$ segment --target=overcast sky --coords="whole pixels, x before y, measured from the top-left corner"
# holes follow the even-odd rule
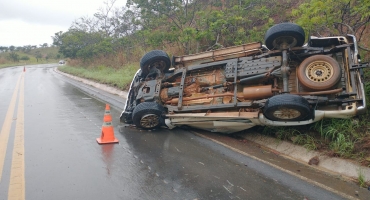
[[[0,0],[0,46],[10,46],[39,45],[45,43],[52,44],[52,37],[57,32],[61,31],[66,32],[74,20],[84,16],[92,17],[98,10],[99,8],[104,7],[104,2],[108,0]],[[126,0],[116,0],[115,7],[121,6],[125,5]]]

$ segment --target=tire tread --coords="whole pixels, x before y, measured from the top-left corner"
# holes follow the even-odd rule
[[[267,47],[271,50],[274,48],[273,45],[273,41],[278,37],[284,35],[292,35],[296,37],[297,41],[297,46],[301,46],[304,44],[305,38],[305,33],[302,27],[294,23],[281,23],[275,25],[268,29],[268,30],[265,35],[264,40]]]
[[[297,121],[306,120],[310,117],[312,117],[311,112],[310,106],[307,100],[297,95],[287,94],[281,94],[283,95],[278,95],[271,97],[266,103],[263,112],[266,118],[267,118],[274,121]],[[283,120],[276,118],[273,116],[271,111],[275,111],[275,110],[280,107],[284,107],[287,106],[298,108],[305,113],[300,112],[302,115],[295,119],[287,120]]]
[[[144,102],[139,104],[134,108],[132,116],[132,120],[135,125],[140,128],[147,129],[143,127],[141,127],[140,122],[141,118],[146,114],[155,114],[161,117],[164,111],[164,110],[163,106],[155,102]],[[155,126],[154,128],[156,128]]]

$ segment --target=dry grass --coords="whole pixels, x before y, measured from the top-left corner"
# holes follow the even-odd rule
[[[0,65],[3,64],[4,64],[8,61],[4,58],[1,58],[0,56]]]

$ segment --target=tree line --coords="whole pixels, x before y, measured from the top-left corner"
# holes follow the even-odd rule
[[[47,43],[43,43],[38,46],[36,45],[14,46],[15,45],[7,46],[0,46],[0,58],[2,59],[2,63],[6,62],[7,61],[15,62],[24,61],[28,61],[32,59],[30,58],[35,58],[36,62],[38,62],[43,59],[47,61],[50,59],[58,59],[62,58],[62,55],[54,51],[53,49],[57,48],[52,45],[49,46]]]
[[[27,53],[34,49],[41,48],[45,48],[50,46],[46,43],[42,43],[44,44],[40,44],[39,47],[36,45],[32,45],[16,46],[13,45],[9,46],[0,46],[0,53],[4,52],[8,52],[21,51]]]
[[[125,7],[114,7],[115,0],[111,0],[104,3],[104,7],[91,17],[82,17],[72,23],[68,31],[55,33],[53,37],[53,44],[60,47],[60,52],[65,57],[82,60],[87,62],[96,58],[106,58],[116,54],[124,55],[126,61],[138,60],[137,55],[141,55],[145,52],[154,49],[161,49],[169,51],[174,54],[191,54],[229,46],[258,41],[262,41],[266,30],[273,25],[282,22],[295,22],[302,26],[308,35],[323,36],[353,34],[357,36],[361,47],[365,51],[369,51],[369,40],[364,36],[370,32],[368,26],[370,19],[370,0],[253,0],[150,0],[128,0]]]

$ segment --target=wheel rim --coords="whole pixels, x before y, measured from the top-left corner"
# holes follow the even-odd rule
[[[298,43],[296,38],[289,36],[282,36],[277,38],[273,41],[273,45],[275,49],[285,49],[287,48],[296,46],[297,44]]]
[[[329,80],[333,75],[333,67],[330,63],[323,61],[315,61],[313,62],[307,66],[306,71],[305,73],[308,79],[314,82],[324,82]]]
[[[140,125],[144,128],[151,128],[156,127],[159,123],[159,119],[158,115],[152,114],[147,114],[142,117],[140,121]]]
[[[293,119],[298,118],[301,114],[298,110],[294,109],[286,108],[280,108],[280,109],[275,111],[274,113],[273,111],[273,116],[280,119]]]
[[[153,68],[156,68],[163,72],[163,71],[166,67],[166,63],[164,61],[160,60],[155,62],[154,62],[149,66],[149,70]]]

